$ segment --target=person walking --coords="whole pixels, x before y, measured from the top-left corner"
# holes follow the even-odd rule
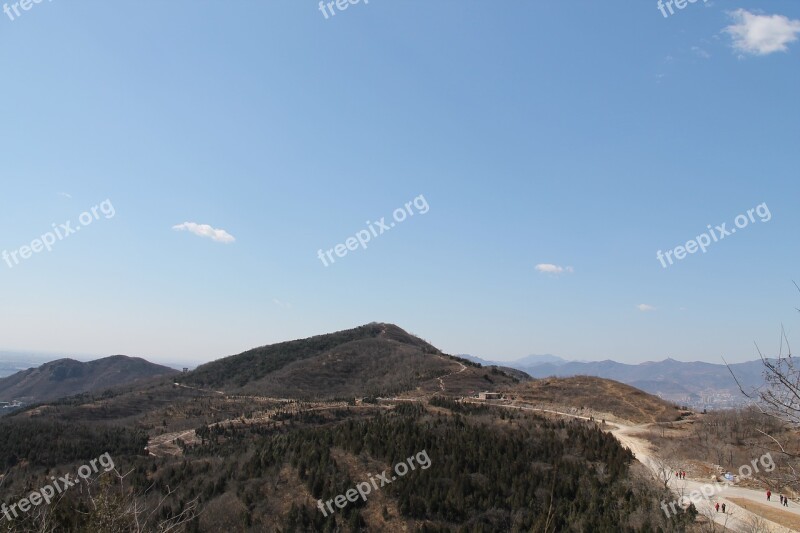
[[[771,494],[772,494],[770,490],[767,490],[766,495],[768,501],[771,501]]]
[[[722,505],[722,512],[725,513],[726,513],[726,505],[724,502]]]
[[[782,504],[783,506],[783,501],[784,497],[781,493],[779,496],[781,506]]]
[[[788,497],[784,496],[783,502],[783,506],[788,507]]]
[[[720,505],[718,501],[715,506],[716,510],[716,512],[719,512],[720,510]]]

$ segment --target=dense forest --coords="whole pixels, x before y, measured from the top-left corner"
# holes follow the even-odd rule
[[[160,521],[182,517],[184,531],[213,531],[225,524],[229,531],[358,531],[407,526],[416,531],[682,531],[692,517],[685,515],[667,520],[657,506],[663,494],[633,474],[631,453],[593,423],[547,419],[534,415],[463,404],[439,397],[429,404],[403,403],[388,411],[376,407],[369,415],[344,408],[325,412],[300,412],[277,423],[258,426],[204,426],[196,429],[201,443],[184,447],[185,457],[149,458],[136,455],[143,445],[142,434],[111,427],[89,425],[71,433],[57,423],[16,422],[2,433],[4,450],[15,449],[16,460],[42,466],[86,460],[112,449],[123,479],[115,471],[94,482],[94,488],[72,492],[50,510],[49,520],[58,520],[60,531],[86,531],[95,523],[111,520],[124,532],[134,518],[125,514],[132,501],[152,511],[153,530]],[[417,469],[340,510],[323,516],[316,502],[330,500],[381,473],[392,474],[391,467],[422,451],[431,459],[427,469]],[[33,516],[15,522],[11,531],[34,530]],[[26,491],[15,491],[14,497],[4,493],[5,503],[16,502]],[[24,450],[19,442],[33,444]]]
[[[122,427],[81,424],[69,424],[51,420],[17,418],[0,420],[0,449],[2,453],[0,466],[10,468],[22,462],[28,467],[50,467],[95,458],[104,453],[109,453],[113,456],[132,455],[144,455],[148,439],[145,432]]]
[[[225,458],[190,475],[176,468],[158,482],[175,487],[196,475],[207,478],[202,487],[190,490],[183,499],[200,496],[202,501],[227,500],[233,490],[238,505],[227,507],[230,520],[241,525],[241,531],[271,530],[278,524],[281,531],[357,531],[369,524],[374,528],[375,513],[386,523],[407,520],[421,531],[635,531],[681,530],[692,517],[682,516],[668,524],[659,509],[660,494],[634,479],[630,467],[633,456],[613,438],[593,424],[549,420],[519,413],[494,412],[484,407],[466,407],[451,401],[457,410],[468,409],[476,416],[429,411],[420,404],[401,404],[391,412],[357,420],[346,418],[339,422],[315,427],[309,414],[299,415],[295,430],[271,432],[254,428],[246,432],[219,427],[198,429],[204,444],[187,449],[187,463],[209,465],[206,458]],[[381,509],[368,509],[374,502],[358,500],[326,518],[315,504],[332,498],[424,449],[432,462],[427,470],[417,470],[380,490]],[[304,489],[293,497],[289,509],[280,505],[286,494],[264,487],[291,470]],[[202,531],[200,518],[194,522],[197,531]]]

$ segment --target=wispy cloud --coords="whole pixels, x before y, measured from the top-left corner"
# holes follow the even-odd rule
[[[187,231],[201,237],[206,237],[218,242],[227,244],[235,241],[234,237],[226,231],[222,229],[216,229],[206,224],[199,224],[192,222],[184,222],[184,223],[173,226],[172,230],[183,231]]]
[[[637,309],[641,312],[648,312],[655,311],[656,309],[657,308],[651,305],[642,303],[642,304],[637,305]]]
[[[722,30],[732,36],[734,49],[749,55],[766,55],[776,52],[783,52],[787,50],[787,45],[797,40],[800,32],[800,20],[792,20],[782,15],[759,15],[740,8],[730,14],[736,22]]]
[[[569,266],[563,267],[558,265],[552,264],[537,264],[535,267],[536,270],[543,273],[556,274],[569,273],[573,273],[574,271],[573,267]]]
[[[691,51],[697,56],[704,59],[708,59],[712,56],[707,51],[700,47],[696,46],[692,46]]]
[[[68,193],[64,192],[58,192],[59,196],[66,197],[64,198],[72,199],[72,195]]]
[[[273,298],[273,303],[274,303],[280,307],[285,309],[293,307],[290,305],[292,304],[286,303],[281,301],[276,298]]]

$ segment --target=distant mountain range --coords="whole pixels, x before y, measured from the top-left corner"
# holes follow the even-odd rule
[[[522,370],[535,378],[554,377],[566,377],[584,375],[616,380],[667,399],[696,407],[708,406],[723,407],[746,404],[747,400],[741,393],[726,365],[701,362],[682,362],[669,358],[662,361],[628,364],[608,360],[596,362],[582,362],[568,361],[553,355],[530,355],[513,361],[491,361],[469,355],[460,355],[466,359],[484,365],[498,365]],[[730,365],[745,391],[758,386],[763,382],[761,360]]]
[[[551,354],[529,355],[510,362],[506,361],[499,361],[489,360],[467,354],[462,354],[459,356],[472,361],[487,366],[497,365],[498,366],[507,366],[519,369],[524,366],[535,366],[543,364],[553,364],[558,365],[571,362],[560,357]]]
[[[152,363],[140,358],[118,355],[87,362],[82,362],[71,359],[61,359],[46,363],[36,368],[30,368],[7,377],[0,379],[0,401],[7,402],[18,400],[26,404],[34,402],[48,401],[85,392],[95,392],[130,383],[146,378],[169,375],[179,373],[174,369]]]
[[[320,389],[333,396],[351,396],[353,381],[345,380],[344,376],[360,375],[358,381],[365,389],[384,390],[388,387],[398,391],[416,388],[419,379],[438,374],[441,358],[424,358],[424,354],[444,355],[435,348],[391,324],[372,324],[351,330],[305,340],[303,348],[299,348],[296,341],[260,348],[200,366],[196,371],[182,377],[181,381],[203,387],[234,389],[249,392],[267,389],[277,396],[306,398],[316,396]],[[592,362],[567,360],[552,354],[528,355],[514,361],[494,361],[469,355],[460,355],[463,359],[485,366],[497,366],[518,380],[527,381],[529,375],[534,378],[588,376],[615,380],[676,403],[696,408],[720,408],[740,406],[748,402],[724,365],[701,362],[682,362],[669,358],[662,361],[628,364],[609,360]],[[0,352],[0,402],[21,401],[26,404],[52,400],[85,392],[95,392],[147,378],[177,374],[176,370],[138,358],[115,356],[88,362],[60,359],[36,366],[49,359],[46,354]],[[730,365],[745,390],[759,386],[763,380],[760,360]],[[493,389],[489,382],[473,381],[470,387]],[[458,378],[471,376],[471,371]]]

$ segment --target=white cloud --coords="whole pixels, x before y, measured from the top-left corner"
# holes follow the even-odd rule
[[[723,30],[732,36],[733,42],[733,47],[740,52],[753,55],[765,55],[773,53],[786,51],[788,44],[797,40],[800,32],[800,20],[792,20],[782,15],[760,15],[752,13],[744,9],[738,9],[730,14],[736,22]]]
[[[173,226],[172,230],[184,231],[188,231],[198,236],[209,238],[217,242],[226,243],[226,244],[234,242],[235,238],[225,230],[221,229],[216,229],[206,224],[199,224],[192,222],[184,222],[184,223]]]
[[[291,304],[282,302],[276,298],[273,298],[273,303],[274,303],[280,307],[283,308],[290,308],[292,307]]]
[[[649,312],[657,310],[654,306],[647,304],[642,303],[644,304],[639,304],[637,307],[638,310],[642,312]]]
[[[72,195],[68,194],[70,193],[63,192],[59,192],[61,193],[57,193],[61,196],[70,199],[72,199]]]
[[[537,264],[535,267],[536,270],[543,273],[557,274],[561,274],[565,272],[569,273],[573,273],[574,269],[570,266],[564,267],[558,265],[550,264]]]
[[[702,58],[705,59],[709,59],[711,56],[707,51],[697,46],[692,46],[692,50],[697,56]]]

